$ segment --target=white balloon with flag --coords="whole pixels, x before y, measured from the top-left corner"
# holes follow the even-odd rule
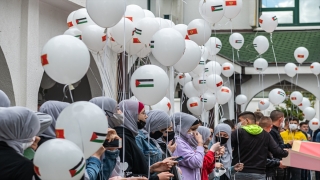
[[[302,64],[308,57],[309,56],[309,52],[308,49],[307,49],[304,47],[298,47],[294,52],[294,56],[298,63]]]
[[[315,109],[311,107],[307,107],[303,110],[303,114],[305,118],[305,119],[310,120],[311,120],[315,117],[316,113]]]
[[[219,91],[223,86],[223,79],[221,78],[222,77],[216,74],[212,74],[210,75],[206,78],[206,82],[207,86],[210,90],[210,91],[215,92]]]
[[[193,85],[197,91],[201,94],[205,93],[208,89],[208,88],[206,84],[206,77],[202,76],[198,76],[200,77],[194,77],[192,81]]]
[[[294,63],[287,63],[284,68],[284,69],[286,73],[289,77],[293,77],[297,74],[298,68]]]
[[[303,111],[306,107],[310,107],[311,105],[311,103],[309,99],[305,97],[303,97],[302,101],[298,106],[299,109]]]
[[[205,73],[205,69],[206,61],[202,58],[201,58],[198,64],[194,70],[192,70],[192,72],[198,75],[201,75]]]
[[[189,38],[187,34],[187,30],[188,26],[184,24],[178,24],[172,27],[172,28],[180,32],[183,37],[187,40],[189,40]]]
[[[81,31],[83,31],[87,26],[91,25],[95,25],[95,24],[87,12],[87,9],[86,8],[83,8],[76,10],[73,16],[73,21],[71,22],[74,22],[76,27]]]
[[[205,20],[201,19],[193,19],[188,25],[187,32],[189,39],[194,41],[195,42],[200,46],[205,44],[207,42],[211,35],[211,30],[210,26]]]
[[[170,111],[172,106],[169,99],[166,97],[164,97],[161,101],[156,104],[151,106],[152,110],[160,110],[165,112],[169,114],[170,114]]]
[[[205,66],[205,72],[206,76],[208,76],[212,74],[216,74],[220,76],[222,71],[221,65],[217,62],[215,61],[212,61],[208,62]]]
[[[222,74],[226,77],[231,77],[234,73],[234,67],[231,63],[227,62],[223,64],[222,65]]]
[[[217,99],[217,103],[221,105],[225,104],[231,99],[232,95],[232,94],[231,90],[227,87],[223,86],[222,88],[217,91],[216,95]]]
[[[183,86],[183,91],[185,95],[189,98],[194,97],[198,97],[200,96],[199,92],[195,88],[192,81],[191,81],[187,83],[186,83],[184,87]]]
[[[189,73],[180,73],[177,75],[177,79],[180,85],[184,86],[184,85],[192,80],[192,78]]]
[[[302,102],[303,98],[303,96],[300,92],[296,91],[295,91],[291,93],[290,98],[291,102],[296,105],[298,105]]]
[[[268,50],[269,46],[269,42],[267,38],[264,36],[260,35],[256,37],[253,42],[253,45],[255,49],[260,55],[264,53]]]
[[[263,111],[264,110],[266,110],[270,105],[270,104],[269,100],[265,99],[261,100],[260,100],[258,104],[258,108]]]
[[[282,89],[276,88],[272,90],[271,90],[268,96],[269,97],[269,101],[274,105],[278,105],[283,102],[286,98],[286,94]]]
[[[208,0],[202,1],[203,0],[199,1],[199,12],[203,19],[212,24],[214,24],[220,21],[225,13],[225,4],[224,0]]]
[[[309,122],[309,128],[313,131],[314,131],[320,128],[320,124],[319,119],[315,118],[314,118],[310,121]]]
[[[136,25],[138,22],[144,18],[145,18],[145,13],[143,9],[139,6],[134,4],[131,4],[126,7],[125,15],[124,16]]]
[[[244,42],[244,37],[239,33],[234,33],[230,35],[229,40],[230,45],[234,48],[238,50],[243,46]]]
[[[207,92],[203,94],[200,99],[201,101],[204,105],[205,110],[209,111],[209,110],[213,109],[216,103],[216,98],[215,94]]]
[[[188,99],[187,103],[187,107],[190,112],[195,115],[199,116],[203,113],[202,112],[203,107],[201,101],[199,97],[192,97]]]
[[[233,19],[234,18],[240,13],[242,6],[242,0],[225,0],[225,9],[224,16],[229,19]]]
[[[316,62],[314,62],[310,65],[310,69],[313,74],[317,76],[318,75],[320,74],[320,63]]]

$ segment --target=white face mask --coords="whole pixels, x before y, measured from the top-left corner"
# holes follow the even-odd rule
[[[113,122],[115,127],[118,126],[122,125],[123,123],[123,114],[113,114],[113,118],[112,116],[111,118]]]
[[[226,173],[226,169],[224,168],[219,168],[221,169],[217,169],[214,171],[215,177],[219,177]]]
[[[283,121],[280,125],[281,128],[284,128],[285,126],[285,122]]]
[[[242,127],[242,125],[240,121],[238,124],[237,122],[237,127],[238,129]]]
[[[289,124],[289,126],[290,130],[294,130],[298,129],[298,126],[295,124]]]

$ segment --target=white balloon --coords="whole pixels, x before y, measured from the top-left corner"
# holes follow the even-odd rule
[[[72,27],[74,28],[71,28],[65,31],[64,34],[65,35],[70,35],[80,39],[81,41],[82,39],[82,32],[78,29],[76,27]]]
[[[192,70],[192,73],[194,73],[198,75],[198,76],[204,74],[205,70],[206,61],[205,60],[201,58],[198,64],[194,70]],[[190,75],[192,76],[191,73]]]
[[[211,29],[209,25],[205,20],[201,19],[195,19],[188,24],[187,33],[189,37],[190,40],[192,40],[198,44],[199,46],[203,45],[207,42],[211,35]]]
[[[86,8],[82,8],[76,11],[75,12],[73,16],[73,22],[75,22],[75,27],[76,27],[81,31],[83,31],[87,26],[91,25],[95,25],[95,24],[88,14]]]
[[[145,44],[145,45],[136,55],[141,58],[143,58],[147,56],[151,53],[151,49],[149,45]]]
[[[169,19],[165,19],[169,25],[170,28],[171,26],[171,28],[175,26],[175,23]]]
[[[188,73],[191,75],[189,76],[194,77],[198,77],[200,76],[192,71]],[[198,64],[197,69],[199,66]],[[203,75],[202,73],[201,75]],[[204,69],[203,68],[203,70],[204,70]]]
[[[145,17],[147,18],[144,18],[137,23],[134,33],[134,37],[138,38],[141,42],[145,44],[149,44],[151,40],[153,35],[159,30],[159,25],[155,18]]]
[[[225,104],[231,99],[232,95],[232,94],[231,90],[227,87],[223,86],[220,90],[217,91],[216,95],[217,99],[217,103],[221,105],[224,104]]]
[[[108,121],[103,110],[96,105],[92,103],[84,101],[80,101],[72,104],[66,107],[60,114],[57,120],[56,125],[56,137],[66,139],[71,141],[77,145],[83,152],[86,159],[93,155],[102,145],[107,136],[108,126]]]
[[[307,49],[304,47],[298,47],[294,52],[294,56],[298,63],[302,64],[308,57],[309,56],[309,52],[308,49]]]
[[[261,100],[260,99],[258,106],[259,109],[262,110],[262,111],[267,109],[270,105],[270,104],[269,100],[265,99]]]
[[[212,92],[216,92],[220,90],[223,86],[223,79],[221,78],[222,77],[216,74],[212,74],[210,75],[206,78],[206,82],[208,87]]]
[[[192,78],[189,73],[180,73],[177,75],[177,79],[180,85],[184,86],[184,85],[192,80]]]
[[[300,92],[296,91],[295,91],[291,93],[290,98],[291,102],[296,105],[298,105],[302,102],[303,98],[303,96]]]
[[[299,109],[303,111],[306,107],[310,107],[311,105],[311,103],[309,99],[304,97],[303,97],[302,101],[298,106]]]
[[[164,28],[155,33],[150,44],[154,57],[163,65],[166,66],[171,66],[178,62],[183,55],[183,54],[185,50],[185,41],[181,34],[177,31],[171,28]]]
[[[165,112],[169,114],[171,109],[171,105],[170,100],[166,97],[164,97],[161,101],[156,104],[151,106],[152,110],[160,110]]]
[[[226,77],[231,77],[234,73],[234,67],[231,63],[227,62],[223,64],[222,65],[222,74]]]
[[[222,71],[221,65],[217,62],[215,61],[212,61],[208,62],[205,66],[205,74],[208,76],[212,74],[216,74],[220,76]]]
[[[179,61],[175,64],[174,63],[174,68],[179,72],[189,72],[196,68],[199,63],[199,59],[201,59],[201,51],[196,43],[190,40],[185,40],[185,47],[186,45],[185,51],[183,55]]]
[[[74,20],[73,19],[73,18],[75,11],[71,12],[68,16],[67,21],[68,28],[74,28],[76,24]]]
[[[200,49],[202,54],[201,57],[202,59],[207,60],[209,55],[209,51],[208,48],[207,48],[204,46],[199,46]]]
[[[212,107],[213,109],[216,103],[216,96],[214,94],[206,92],[207,93],[204,93],[201,97],[201,102],[204,104],[204,108],[208,111],[212,109]]]
[[[86,74],[90,64],[90,57],[89,52],[86,45],[80,40],[76,38],[69,35],[60,35],[50,39],[44,46],[42,50],[41,61],[43,67],[45,71],[48,75],[50,77],[55,81],[59,83],[69,85],[79,81]]]
[[[256,37],[253,42],[253,45],[255,49],[260,55],[264,53],[268,50],[269,46],[269,42],[267,38],[264,36],[260,35]]]
[[[151,11],[144,9],[143,8],[145,15],[145,17],[155,18],[155,16]]]
[[[310,67],[312,73],[317,76],[318,74],[319,76],[320,70],[320,63],[316,62],[315,62],[311,64]]]
[[[152,53],[151,53],[148,58],[149,58],[150,61],[152,65],[155,65],[161,68],[166,72],[168,71],[168,68],[160,63],[153,55]]]
[[[193,78],[192,82],[195,89],[201,94],[205,93],[208,89],[207,85],[206,84],[206,78],[202,76],[198,77]]]
[[[189,40],[189,38],[187,34],[187,30],[188,26],[184,24],[178,24],[172,27],[172,28],[180,32],[181,34],[184,38]]]
[[[46,73],[43,73],[43,75],[40,86],[44,89],[49,89],[53,87],[56,83],[56,82],[49,77]]]
[[[319,129],[320,125],[319,119],[315,118],[314,118],[310,121],[309,122],[309,128],[314,131],[318,129]]]
[[[272,90],[271,90],[268,97],[269,97],[269,101],[274,105],[278,105],[284,101],[286,97],[286,94],[282,89],[276,88]]]
[[[108,42],[107,40],[107,46],[113,51],[117,53],[120,53],[124,51],[124,46],[121,45],[116,42],[115,41],[110,35]]]
[[[229,42],[233,48],[237,49],[238,50],[243,46],[244,42],[244,37],[239,33],[234,33],[232,34],[231,34],[229,38]]]
[[[126,44],[126,52],[130,55],[135,55],[139,52],[146,46],[145,44],[140,42],[140,39],[139,39],[135,37],[133,38],[128,42]]]
[[[47,141],[40,146],[35,153],[33,161],[34,165],[34,170],[38,177],[42,179],[53,179],[74,180],[79,180],[84,175],[86,168],[86,160],[81,150],[77,145],[72,142],[68,140],[62,139],[52,139]],[[47,153],[50,152],[50,155]]]
[[[220,21],[222,18],[225,12],[225,4],[223,0],[207,0],[205,1],[200,1],[199,4],[199,12],[202,17],[207,21],[213,24],[214,24]]]
[[[135,25],[130,20],[126,18],[122,18],[116,25],[110,28],[110,33],[113,38],[118,44],[123,45],[124,45],[124,41],[128,42],[128,41],[132,39],[132,32],[134,31],[135,27]],[[124,23],[125,25],[125,30],[124,27]]]
[[[159,24],[159,29],[170,28],[170,24],[169,24],[167,20],[166,22],[166,20],[162,18],[157,17],[155,18],[156,20]]]
[[[289,77],[293,77],[297,74],[298,68],[294,63],[287,63],[284,67],[284,69],[286,73]]]
[[[145,18],[145,12],[140,6],[132,4],[133,5],[128,5],[126,8],[125,14],[125,18],[129,19],[130,20],[135,24],[137,23],[144,18]]]
[[[303,112],[305,119],[310,120],[311,120],[315,117],[316,113],[315,109],[311,107],[306,107],[303,111]]]
[[[140,101],[134,96],[133,96],[129,99],[135,101]]]
[[[101,27],[108,28],[113,26],[119,22],[123,16],[125,12],[124,5],[125,7],[125,1],[119,0],[87,0],[86,3],[86,8],[91,18],[95,23]]]
[[[266,70],[268,66],[268,62],[263,58],[259,58],[255,60],[254,63],[254,67],[258,72],[262,72]]]
[[[203,107],[199,97],[192,97],[188,99],[187,103],[187,107],[190,112],[195,115],[200,116],[202,113],[202,107]]]
[[[240,105],[244,105],[247,101],[247,97],[245,95],[241,94],[237,96],[235,100],[236,104]]]
[[[154,65],[145,65],[140,67],[132,74],[130,82],[131,91],[133,92],[134,96],[138,98],[141,102],[147,105],[153,105],[157,103],[166,95],[167,89],[169,85],[169,79],[165,71],[159,67]]]
[[[224,16],[229,19],[232,19],[236,17],[240,12],[242,8],[242,0],[226,0]]]
[[[192,81],[191,81],[187,83],[186,83],[184,87],[183,86],[183,91],[185,95],[189,98],[194,97],[199,97],[199,93],[195,88]]]
[[[278,20],[275,14],[273,14],[269,12],[265,14],[262,14],[259,19],[259,23],[262,29],[269,33],[271,33],[275,30],[278,25]]]
[[[211,37],[205,44],[205,47],[209,50],[209,54],[212,55],[216,55],[220,51],[222,47],[222,43],[221,43],[220,39],[219,39],[215,37]]]
[[[83,31],[82,35],[83,41],[87,46],[90,50],[97,52],[102,50],[105,46],[106,44],[107,36],[104,31],[105,29],[102,28],[96,25],[89,25],[91,26],[87,26]]]

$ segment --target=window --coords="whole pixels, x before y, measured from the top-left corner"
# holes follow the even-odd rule
[[[164,18],[162,19],[170,19],[170,15],[164,15]]]
[[[320,25],[320,0],[260,0],[260,11],[259,9],[260,14],[258,15],[269,13],[273,13],[277,16],[279,24],[278,26],[311,26]]]

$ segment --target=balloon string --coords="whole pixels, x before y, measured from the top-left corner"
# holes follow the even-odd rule
[[[318,87],[320,87],[318,76],[317,74],[316,76],[318,84]]]
[[[242,83],[242,74],[240,71],[240,93],[242,93],[242,85],[241,87]],[[239,52],[239,50],[237,50],[238,63],[240,61]]]
[[[296,80],[296,86],[298,86],[298,78],[300,66],[302,64],[299,64],[297,75]]]
[[[71,85],[70,84],[68,90],[69,88],[70,97],[73,104],[74,101],[73,97],[70,86],[73,86]]]
[[[240,154],[239,139],[239,128],[240,128],[242,127],[237,127],[237,144],[238,148],[237,146],[238,150],[239,164],[241,162],[240,159]],[[236,104],[236,125],[238,125],[237,108],[238,104],[237,106]]]
[[[103,90],[95,75],[92,70],[90,66],[89,68],[97,83],[101,91],[103,91]]]
[[[123,84],[122,82],[123,90],[123,94],[124,96],[125,94],[125,81],[126,83],[125,78],[126,74],[125,69],[125,60],[126,46],[125,29],[125,19],[124,21],[124,47],[123,45],[124,50],[122,54],[122,64],[123,70],[122,68],[123,72]],[[123,143],[124,141],[123,146],[123,150],[122,157],[123,155],[123,160],[122,164],[123,163],[121,168],[122,170],[122,177],[125,177],[125,172],[124,174],[125,168],[124,170],[125,156],[125,128],[123,128]],[[126,10],[127,3],[126,0],[124,0],[124,10]],[[123,109],[124,111],[122,112],[125,112],[125,109],[124,104],[126,103],[123,103]],[[126,119],[125,114],[126,113],[123,113],[124,117],[123,119],[125,120]],[[125,99],[123,95],[122,97],[122,101],[123,100]],[[124,125],[124,120],[123,123]]]
[[[233,65],[235,68],[235,60],[234,55],[235,57],[234,50],[234,49],[231,45],[232,49],[232,55]],[[236,91],[236,83],[235,70],[233,74],[234,74],[233,80],[234,78],[234,85],[233,83],[234,88],[233,86],[234,90],[234,94]],[[230,24],[231,25],[231,31],[230,29],[231,33],[231,35],[233,30],[232,29],[233,29],[232,20]]]
[[[280,75],[278,67],[275,53],[274,48],[272,36],[272,33],[270,33],[270,40],[272,48],[275,61],[278,75],[280,86],[281,84],[281,82]]]

